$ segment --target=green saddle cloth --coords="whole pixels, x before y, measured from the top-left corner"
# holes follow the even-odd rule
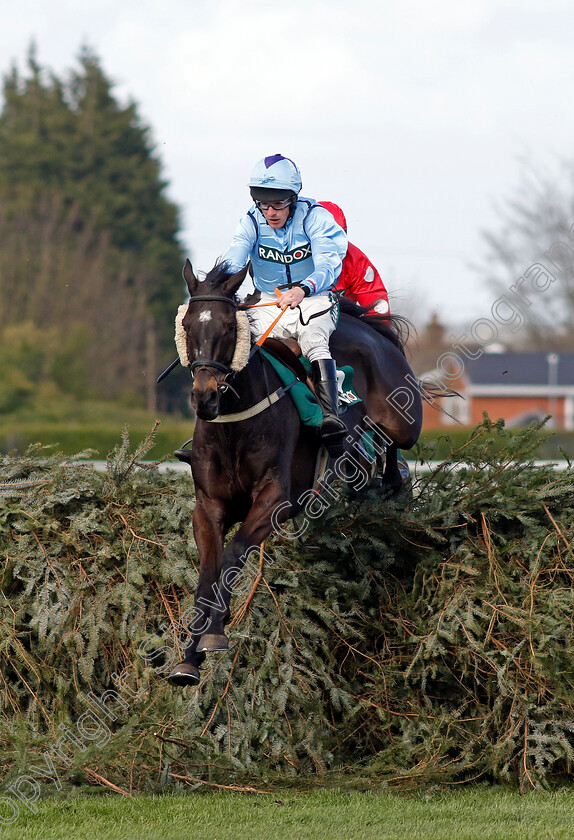
[[[287,386],[294,382],[288,393],[296,406],[303,424],[313,427],[319,427],[323,420],[323,413],[314,395],[307,385],[298,379],[292,370],[277,358],[261,347],[260,351],[273,367],[278,375],[283,385]],[[343,413],[348,406],[361,401],[353,389],[353,368],[348,365],[337,369],[344,374],[342,386],[339,387],[339,413]],[[311,366],[308,360],[304,357],[299,358],[310,375]]]

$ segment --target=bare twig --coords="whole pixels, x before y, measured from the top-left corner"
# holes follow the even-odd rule
[[[124,796],[131,798],[132,794],[116,785],[108,780],[104,777],[94,771],[90,768],[84,767],[84,772],[91,778],[95,781],[102,785],[110,788],[116,792]]]
[[[264,559],[264,543],[261,543],[260,547],[259,564],[259,568],[250,590],[244,602],[240,606],[230,623],[229,626],[232,627],[244,619],[247,613],[257,590],[259,584],[263,577]]]
[[[183,781],[187,784],[192,785],[204,784],[218,789],[244,793],[250,793],[264,795],[271,793],[271,791],[257,789],[250,786],[228,785],[224,785],[196,778],[170,773],[170,777]]]

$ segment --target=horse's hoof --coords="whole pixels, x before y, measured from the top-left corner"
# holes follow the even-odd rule
[[[210,652],[223,651],[227,651],[229,648],[229,643],[227,637],[223,634],[205,634],[201,636],[196,649],[201,652],[204,651]]]
[[[200,681],[200,671],[195,665],[184,661],[177,665],[170,673],[167,678],[168,682],[172,685],[180,687],[195,685]]]

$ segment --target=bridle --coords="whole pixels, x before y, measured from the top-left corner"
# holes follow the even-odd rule
[[[256,304],[240,304],[234,299],[221,295],[210,294],[191,296],[187,303],[179,307],[176,323],[175,342],[178,349],[178,356],[157,378],[157,383],[161,382],[179,364],[190,370],[190,374],[193,378],[195,372],[203,368],[211,369],[223,373],[225,378],[236,373],[246,365],[253,354],[263,342],[286,308],[282,309],[280,314],[276,320],[257,342],[249,349],[249,329],[246,323],[241,329],[239,319],[239,313],[253,307],[275,305],[274,303]],[[229,365],[225,365],[213,359],[197,359],[190,364],[186,348],[187,338],[183,323],[184,314],[181,310],[187,311],[188,306],[195,301],[224,302],[231,305],[235,311],[239,337],[247,328],[247,337],[243,335],[247,342],[243,348],[248,355],[244,357],[242,349],[238,358],[237,356],[238,348],[237,339],[234,356]],[[228,382],[218,382],[218,390],[225,390],[231,387]]]
[[[196,359],[189,367],[192,377],[197,370],[207,368],[213,368],[223,373],[226,377],[232,373],[231,369],[226,365],[215,360]],[[211,295],[199,295],[191,297],[188,303],[207,301],[225,302],[231,305],[236,312],[237,306],[236,301],[225,296]],[[225,390],[229,387],[228,383],[218,383],[218,389]]]
[[[221,415],[208,422],[215,423],[223,423],[236,422],[253,417],[272,405],[284,396],[296,382],[296,377],[290,383],[277,389],[271,395],[267,385],[267,396],[256,404],[243,411],[231,414]],[[226,379],[229,375],[234,373],[230,367],[212,359],[197,359],[189,365],[190,373],[193,379],[195,371],[211,368],[223,372]],[[225,296],[211,295],[192,296],[187,304],[198,301],[211,301],[225,302],[231,305],[235,311],[261,305],[266,306],[270,304],[238,305],[236,301]],[[217,383],[217,390],[223,392],[230,388],[239,399],[236,390],[226,381]],[[278,317],[262,337],[264,339],[287,308],[285,306]],[[252,348],[249,357],[257,350],[262,342],[261,338]],[[267,378],[264,368],[265,382]]]

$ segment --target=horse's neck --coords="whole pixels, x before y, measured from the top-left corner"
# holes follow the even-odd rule
[[[220,414],[234,413],[248,408],[256,404],[277,387],[275,374],[271,366],[267,364],[257,350],[251,357],[248,363],[242,370],[238,372],[230,382],[231,387],[222,395],[220,402]]]

